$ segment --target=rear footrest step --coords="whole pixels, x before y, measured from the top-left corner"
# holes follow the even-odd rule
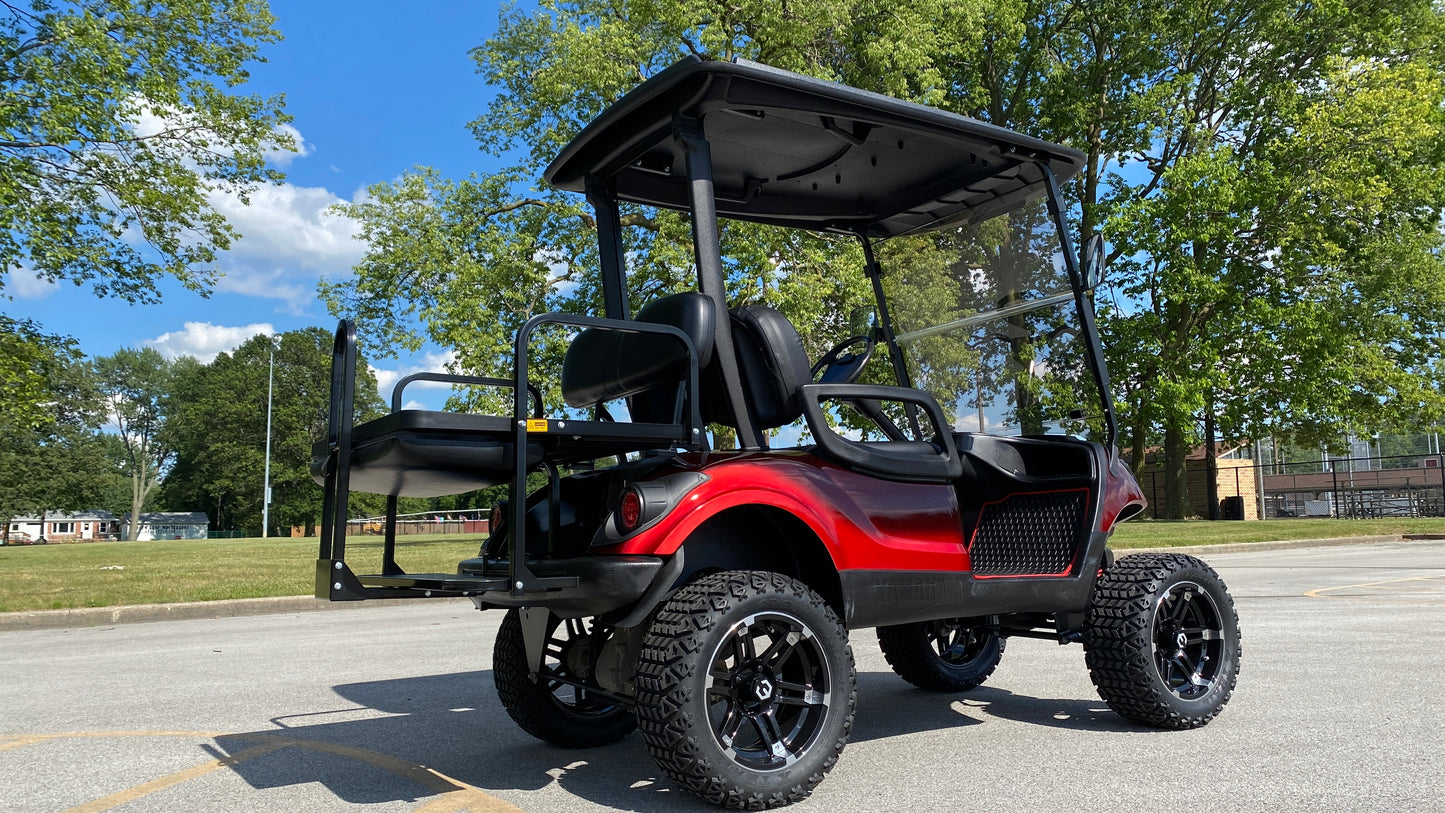
[[[365,587],[418,589],[466,595],[490,592],[509,591],[508,577],[486,577],[471,575],[424,573],[420,574],[384,575],[358,575],[358,579]],[[544,589],[557,589],[577,586],[577,577],[563,577],[544,577],[537,579]]]

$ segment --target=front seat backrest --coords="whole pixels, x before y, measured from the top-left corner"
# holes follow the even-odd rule
[[[733,333],[743,385],[757,425],[761,429],[777,428],[796,421],[804,412],[798,388],[811,382],[811,365],[798,333],[787,318],[767,305],[750,305],[734,309],[731,314]]]

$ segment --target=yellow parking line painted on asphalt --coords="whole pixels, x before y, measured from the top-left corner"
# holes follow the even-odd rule
[[[468,787],[464,789],[441,795],[414,810],[414,813],[525,813],[521,809],[473,787]]]
[[[1441,600],[1445,600],[1445,577],[1435,577],[1414,577],[1330,587],[1315,588],[1304,593],[1306,597],[1340,600],[1399,602],[1413,603],[1420,602],[1434,603],[1437,591]],[[1441,590],[1430,590],[1428,596],[1403,598],[1395,598],[1387,597],[1390,593],[1415,592],[1404,588],[1419,586],[1420,582],[1431,587],[1440,586]],[[1331,595],[1348,590],[1357,590],[1380,591],[1372,595]]]
[[[429,768],[381,753],[351,746],[266,733],[230,734],[200,731],[134,731],[100,732],[91,731],[33,735],[0,735],[0,752],[49,741],[66,739],[150,737],[213,740],[235,739],[258,744],[233,754],[188,768],[70,809],[64,813],[101,813],[158,791],[261,756],[289,747],[337,756],[375,767],[420,785],[437,796],[416,809],[416,813],[456,813],[463,810],[472,813],[526,813],[521,808],[490,795],[478,788]]]
[[[42,741],[48,738],[43,736],[21,736],[12,738],[6,737],[4,742],[0,742],[0,752],[16,748],[22,747]]]
[[[225,767],[230,767],[288,746],[283,742],[268,742],[244,750],[232,755],[200,764],[69,809],[63,813],[102,813],[153,793],[210,773]]]

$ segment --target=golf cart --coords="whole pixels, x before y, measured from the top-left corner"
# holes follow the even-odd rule
[[[991,675],[1010,636],[1082,643],[1098,693],[1120,715],[1147,726],[1192,729],[1211,720],[1231,696],[1239,665],[1239,629],[1231,597],[1210,567],[1188,556],[1141,554],[1115,560],[1107,545],[1113,527],[1143,510],[1144,496],[1115,449],[1115,421],[1090,298],[1103,255],[1097,240],[1077,259],[1059,187],[1083,165],[1083,154],[979,121],[757,64],[686,61],[651,77],[589,124],[546,169],[549,184],[585,194],[597,218],[603,315],[539,314],[516,333],[514,370],[497,379],[426,372],[397,383],[390,415],[353,426],[357,331],[344,321],[336,337],[328,440],[314,449],[313,474],[326,488],[316,596],[333,600],[459,596],[502,612],[492,673],[502,705],[524,730],[559,747],[600,747],[638,730],[658,765],[677,785],[715,804],[758,810],[804,799],[834,765],[848,739],[857,700],[849,632],[872,627],[894,672],[925,691],[963,692]],[[865,328],[813,361],[791,321],[766,304],[729,302],[718,218],[801,229],[858,242],[875,302]],[[498,485],[509,487],[478,554],[449,573],[407,573],[395,559],[397,497],[450,495]],[[619,203],[690,212],[696,261],[696,289],[656,297],[632,311]],[[389,496],[380,573],[356,574],[346,561],[348,497],[353,490]],[[422,379],[498,389],[511,406],[497,415],[402,409],[404,387]],[[880,268],[880,241],[928,232],[951,247],[951,262]],[[566,336],[558,403],[547,403],[528,360],[542,331]],[[738,449],[714,449],[719,433],[735,435]]]

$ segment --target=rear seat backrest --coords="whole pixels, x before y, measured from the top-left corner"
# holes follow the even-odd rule
[[[570,407],[582,408],[617,399],[656,393],[660,398],[645,397],[640,400],[651,403],[655,400],[673,403],[678,383],[686,379],[688,364],[685,349],[674,337],[653,333],[628,333],[598,328],[587,328],[573,340],[564,357],[561,380],[563,396]],[[637,313],[635,321],[674,326],[687,334],[697,349],[699,370],[711,361],[714,342],[715,317],[712,300],[697,292],[684,292],[667,296],[648,304]],[[634,420],[672,422],[671,410],[667,415],[634,416]]]

